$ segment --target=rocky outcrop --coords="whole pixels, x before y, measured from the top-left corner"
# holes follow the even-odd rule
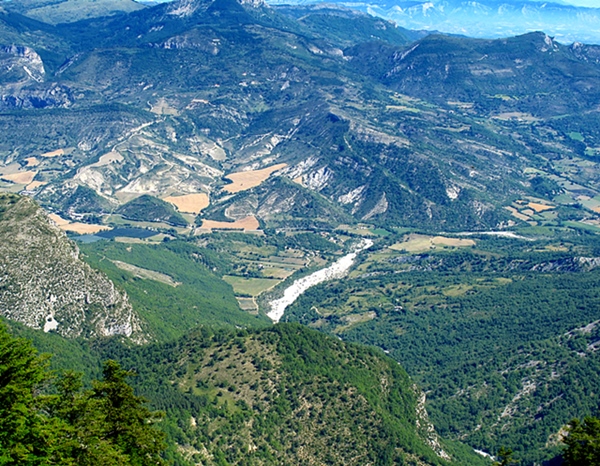
[[[13,195],[0,195],[0,315],[33,328],[56,332],[66,337],[86,337],[123,335],[138,341],[145,339],[140,326],[140,321],[131,306],[125,293],[117,289],[109,279],[80,260],[78,247],[57,227],[53,225],[43,210],[36,205],[32,199]]]

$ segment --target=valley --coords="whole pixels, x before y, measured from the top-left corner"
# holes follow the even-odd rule
[[[157,426],[168,439],[164,458],[176,465],[271,464],[486,465],[506,447],[523,465],[548,464],[561,456],[566,423],[598,412],[600,236],[600,47],[565,41],[541,31],[489,40],[403,29],[385,19],[334,5],[268,5],[259,1],[185,0],[150,6],[122,0],[0,3],[0,312],[11,333],[32,339],[39,350],[53,353],[52,368],[81,370],[85,385],[98,378],[102,360],[114,359],[140,373],[132,385],[166,416]]]

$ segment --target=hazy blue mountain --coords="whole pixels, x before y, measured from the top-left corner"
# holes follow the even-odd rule
[[[557,2],[543,2],[528,0],[483,0],[477,1],[455,0],[378,0],[367,2],[355,2],[334,0],[333,3],[361,10],[394,21],[400,26],[411,29],[437,30],[442,32],[484,38],[506,37],[534,31],[543,31],[563,43],[583,42],[590,43],[600,43],[600,8],[587,8],[568,5]],[[269,3],[316,3],[309,0],[292,1],[284,0],[275,0]]]

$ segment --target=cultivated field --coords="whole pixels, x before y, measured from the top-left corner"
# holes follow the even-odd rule
[[[35,157],[29,157],[24,160],[27,162],[27,167],[34,167],[40,164],[40,161]]]
[[[78,222],[72,222],[59,216],[58,214],[53,213],[48,215],[49,219],[57,225],[61,229],[64,231],[69,231],[74,232],[80,234],[94,234],[103,231],[112,229],[111,227],[104,225],[90,224]]]
[[[52,213],[47,216],[58,226],[66,225],[70,223],[70,221],[65,219],[64,219],[57,214]]]
[[[46,182],[38,181],[34,181],[32,182],[26,186],[26,190],[30,191],[35,189],[48,183]]]
[[[160,98],[157,103],[151,106],[151,112],[160,115],[178,115],[179,113],[177,109],[173,107],[163,98]]]
[[[400,251],[411,253],[425,252],[438,247],[448,247],[452,248],[463,247],[468,247],[475,246],[476,242],[471,239],[449,238],[450,237],[436,236],[435,237],[415,234],[410,234],[405,237],[404,241],[395,244],[389,247],[390,249]]]
[[[235,293],[238,294],[249,295],[255,297],[272,288],[280,282],[280,280],[263,278],[246,278],[237,276],[225,275],[222,279],[231,285],[232,285]]]
[[[28,171],[22,172],[12,174],[2,175],[1,178],[5,180],[10,181],[17,184],[23,184],[27,185],[31,183],[36,175],[37,175],[37,171]]]
[[[208,195],[204,193],[196,193],[192,194],[169,196],[163,199],[164,200],[174,205],[180,212],[194,214],[199,214],[204,209],[209,206],[210,202]]]
[[[241,309],[247,311],[258,311],[258,306],[254,298],[250,298],[238,297],[236,298]]]
[[[254,216],[250,216],[243,219],[233,222],[223,222],[208,220],[203,220],[201,228],[210,230],[215,229],[242,229],[245,231],[258,230],[260,226],[258,220]]]
[[[254,187],[258,186],[267,179],[268,179],[271,174],[287,166],[287,164],[283,163],[258,170],[237,172],[228,175],[225,177],[234,183],[229,184],[224,187],[224,190],[231,193],[235,193],[253,188]]]
[[[532,219],[529,217],[521,213],[515,208],[511,206],[509,206],[503,207],[510,212],[514,217],[524,221],[529,221]]]
[[[530,202],[527,206],[536,212],[542,212],[547,210],[551,210],[555,208],[556,207],[544,204],[532,202]]]
[[[76,222],[60,225],[58,227],[65,231],[69,231],[80,234],[94,234],[103,231],[109,230],[112,228],[104,225],[91,224]]]
[[[65,154],[65,153],[64,149],[60,149],[49,152],[48,152],[41,154],[41,157],[44,157],[49,158],[61,156]]]

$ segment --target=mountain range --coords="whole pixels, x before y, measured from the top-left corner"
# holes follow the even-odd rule
[[[399,26],[411,29],[435,31],[472,37],[487,38],[496,38],[507,37],[535,31],[544,31],[562,44],[570,44],[574,42],[592,43],[596,44],[600,43],[600,31],[597,26],[600,16],[600,9],[574,6],[559,2],[549,2],[533,0],[484,0],[476,1],[454,0],[389,0],[391,1],[357,2],[334,1],[332,3],[369,13],[373,15],[394,21]],[[309,4],[314,2],[306,1],[276,1],[272,4]]]
[[[527,464],[538,464],[560,455],[562,428],[571,419],[597,410],[598,318],[597,276],[600,252],[599,129],[600,47],[581,43],[565,45],[544,31],[490,40],[404,29],[388,20],[334,5],[269,5],[259,1],[184,0],[125,11],[126,2],[103,5],[100,13],[82,1],[65,2],[2,3],[0,19],[0,231],[4,251],[0,289],[1,310],[15,332],[30,336],[42,350],[56,353],[56,366],[81,369],[93,380],[101,359],[114,358],[142,373],[137,388],[168,414],[163,425],[177,463],[243,464],[247,453],[255,464],[365,463],[448,464],[442,450],[457,464],[486,464],[472,449],[493,453],[508,445]],[[285,310],[282,320],[296,322],[272,327],[266,313],[294,282],[337,261],[353,259],[347,277],[314,286]],[[374,349],[342,343],[339,338],[378,347],[395,360]],[[337,412],[344,423],[327,432]],[[365,368],[357,374],[343,372],[344,366]],[[413,381],[428,391],[425,399]]]
[[[115,221],[119,206],[143,194],[163,199],[203,193],[211,200],[198,217],[188,216],[188,224],[201,226],[206,220],[235,222],[254,217],[268,226],[311,226],[362,220],[396,225],[440,227],[448,230],[496,228],[513,221],[504,208],[514,196],[535,195],[529,180],[553,165],[556,151],[594,153],[594,109],[599,71],[596,46],[563,46],[542,33],[490,41],[439,36],[420,37],[388,22],[345,10],[306,7],[274,9],[264,5],[215,0],[163,4],[131,13],[52,27],[10,12],[2,14],[3,69],[11,71],[2,76],[2,177],[15,190],[24,189],[68,220]],[[276,173],[254,189],[227,188],[227,178],[240,172],[272,171]],[[585,148],[577,149],[570,133],[585,133]],[[590,111],[584,122],[572,116]]]

